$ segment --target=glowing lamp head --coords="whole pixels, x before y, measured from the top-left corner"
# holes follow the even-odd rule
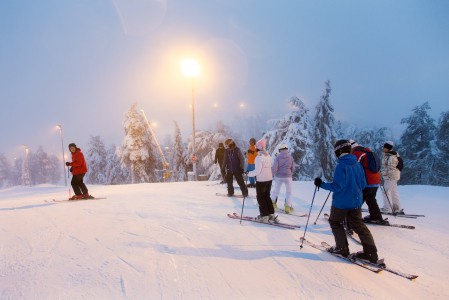
[[[198,62],[193,59],[187,59],[181,62],[181,70],[183,74],[187,77],[192,77],[190,78],[197,77],[198,77],[200,72],[200,67],[198,63]]]

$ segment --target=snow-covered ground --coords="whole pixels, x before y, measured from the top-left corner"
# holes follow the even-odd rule
[[[108,199],[77,202],[46,203],[45,199],[60,199],[68,196],[68,187],[61,186],[18,187],[0,190],[0,299],[300,299],[449,299],[449,250],[448,188],[425,186],[400,186],[399,190],[406,213],[424,213],[426,218],[412,219],[390,217],[391,222],[416,226],[416,230],[377,226],[370,226],[381,256],[390,267],[420,276],[415,280],[411,281],[384,271],[376,274],[305,245],[301,250],[299,238],[303,236],[307,218],[279,215],[282,221],[300,224],[302,229],[291,230],[260,224],[229,219],[226,214],[230,212],[241,212],[242,199],[215,196],[216,192],[226,192],[225,187],[207,182],[184,182],[110,186],[88,186],[92,195]],[[328,192],[320,189],[315,197],[306,237],[315,242],[326,241],[333,245],[333,237],[327,222],[322,217],[313,225]],[[312,182],[294,182],[294,205],[297,213],[309,213],[314,187]],[[259,214],[255,199],[246,199],[244,214],[254,216]],[[361,249],[354,242],[349,241],[352,252]],[[330,200],[323,210],[329,211]],[[250,195],[255,195],[255,189],[250,189]],[[382,201],[379,191],[378,202]]]

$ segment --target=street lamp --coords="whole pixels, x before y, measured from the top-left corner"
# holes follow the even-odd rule
[[[67,179],[65,175],[65,158],[64,147],[63,138],[62,125],[58,124],[57,127],[59,129],[60,133],[61,140],[62,152],[62,156],[63,170],[63,174],[62,172],[65,182],[65,186],[67,186]]]
[[[197,61],[193,59],[186,59],[181,62],[181,70],[184,75],[192,79],[192,127],[193,135],[192,133],[193,142],[192,147],[193,145],[193,151],[192,160],[193,164],[194,180],[197,181],[197,168],[196,164],[197,160],[196,155],[196,147],[195,124],[195,91],[194,78],[198,77],[200,72],[200,67]]]

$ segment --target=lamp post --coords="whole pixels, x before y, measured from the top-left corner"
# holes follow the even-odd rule
[[[195,124],[195,85],[194,78],[198,77],[200,71],[200,67],[196,60],[192,59],[187,59],[181,62],[181,70],[186,77],[191,78],[192,82],[192,137],[193,141],[192,142],[192,146],[193,150],[192,159],[194,176],[194,180],[197,181],[197,168],[196,164],[197,160],[196,155],[196,147]]]
[[[65,175],[65,158],[64,147],[63,138],[62,125],[58,124],[57,127],[59,129],[60,133],[61,140],[62,154],[63,172],[63,174],[62,172],[65,182],[65,186],[67,186],[67,179]]]

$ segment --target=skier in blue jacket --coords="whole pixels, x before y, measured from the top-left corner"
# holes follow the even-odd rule
[[[316,177],[314,182],[316,186],[333,192],[333,196],[331,210],[329,219],[329,223],[333,233],[336,245],[328,250],[331,252],[336,253],[346,257],[350,255],[346,234],[343,224],[346,218],[349,223],[351,228],[359,235],[363,248],[363,252],[359,252],[353,255],[359,258],[367,260],[373,263],[377,263],[378,259],[377,250],[374,240],[369,230],[363,222],[362,218],[361,209],[363,202],[363,190],[366,185],[365,175],[362,167],[353,154],[351,154],[351,143],[347,140],[340,140],[335,143],[334,148],[335,153],[338,159],[337,165],[334,171],[334,177],[333,182],[327,183]]]

